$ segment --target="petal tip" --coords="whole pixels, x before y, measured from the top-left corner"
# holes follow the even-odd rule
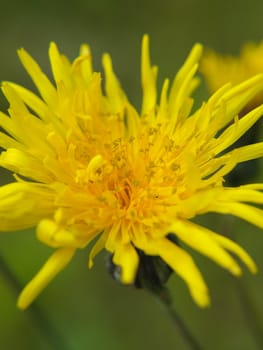
[[[229,267],[229,270],[231,274],[237,277],[238,277],[242,276],[242,272],[241,268],[237,265],[232,265],[234,266]]]
[[[210,307],[211,303],[210,297],[208,291],[206,291],[199,295],[198,301],[196,298],[196,302],[198,306],[202,308],[206,308]]]

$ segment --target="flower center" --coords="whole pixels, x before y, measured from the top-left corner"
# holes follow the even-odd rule
[[[118,191],[116,191],[115,195],[119,203],[120,209],[128,209],[130,205],[132,192],[131,186],[129,185],[128,181],[125,181],[123,187]]]

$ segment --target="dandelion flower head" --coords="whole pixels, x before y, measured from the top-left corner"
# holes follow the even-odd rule
[[[52,279],[68,264],[77,250],[93,244],[89,258],[89,267],[93,265],[94,258],[103,248],[111,253],[114,264],[120,267],[122,284],[134,284],[139,263],[139,250],[150,256],[158,256],[185,281],[192,297],[199,306],[204,307],[209,304],[209,293],[205,282],[191,255],[179,245],[172,242],[167,236],[168,232],[176,235],[177,239],[211,259],[234,275],[241,275],[241,268],[230,253],[234,253],[254,273],[257,267],[247,253],[233,241],[191,221],[194,217],[210,212],[234,215],[263,228],[262,211],[250,204],[263,203],[262,184],[252,184],[234,188],[224,188],[224,178],[238,163],[263,156],[263,142],[224,152],[233,143],[260,118],[263,112],[263,107],[258,107],[239,120],[238,113],[257,93],[263,90],[263,76],[259,75],[234,87],[227,85],[218,91],[195,112],[191,112],[193,103],[191,95],[198,81],[195,76],[202,51],[201,45],[196,44],[171,83],[166,78],[158,95],[156,85],[157,67],[151,65],[149,54],[149,37],[144,35],[142,45],[141,75],[143,96],[140,112],[130,103],[114,73],[110,56],[106,53],[102,59],[105,76],[93,71],[90,50],[86,44],[81,47],[80,54],[72,63],[51,43],[49,53],[54,82],[50,81],[30,55],[23,49],[19,50],[20,60],[38,89],[38,95],[23,87],[9,82],[3,83],[2,89],[10,105],[9,112],[0,114],[0,125],[5,131],[0,133],[0,145],[5,149],[0,156],[0,165],[15,173],[15,182],[0,187],[0,231],[9,231],[35,227],[38,240],[56,250],[21,293],[18,302],[19,308],[26,308]]]

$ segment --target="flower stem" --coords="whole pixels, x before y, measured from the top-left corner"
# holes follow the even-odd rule
[[[202,350],[201,346],[197,340],[191,332],[189,328],[181,317],[174,308],[172,308],[171,298],[169,297],[168,296],[169,292],[166,288],[162,288],[164,289],[159,292],[161,293],[154,293],[158,298],[158,300],[162,302],[162,303],[165,307],[169,315],[173,322],[177,327],[181,335],[185,342],[191,350]]]
[[[251,296],[250,298],[249,292],[243,281],[239,280],[236,280],[235,283],[240,302],[246,323],[247,323],[248,327],[253,335],[253,338],[256,343],[257,344],[259,349],[263,349],[263,331],[262,322],[258,313],[258,310],[256,306],[253,302]]]
[[[258,313],[258,309],[255,304],[254,305],[252,299],[249,295],[249,292],[243,280],[234,278],[234,281],[239,300],[243,313],[246,323],[253,336],[253,338],[259,349],[263,349],[263,330],[262,321]],[[229,216],[224,222],[224,231],[226,235],[232,237],[233,241],[237,241],[236,237],[233,237],[230,233],[235,222],[235,218]]]
[[[51,323],[47,316],[44,314],[42,309],[34,302],[27,311],[25,311],[33,323],[37,325],[37,327],[49,344],[53,350],[65,350],[69,349],[69,348],[65,341],[55,327]],[[2,274],[6,280],[12,288],[14,290],[19,293],[23,289],[19,281],[2,256],[0,254],[0,267]]]

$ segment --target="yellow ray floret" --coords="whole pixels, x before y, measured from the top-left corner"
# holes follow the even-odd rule
[[[104,248],[111,256],[112,263],[118,267],[120,281],[125,284],[135,284],[142,255],[157,256],[184,280],[194,301],[201,307],[207,307],[210,302],[208,289],[202,275],[186,247],[189,246],[237,276],[242,274],[241,268],[232,253],[244,263],[253,274],[257,269],[251,257],[236,243],[221,235],[192,222],[194,217],[210,212],[234,215],[263,229],[263,210],[254,206],[263,204],[263,183],[228,188],[224,186],[224,177],[239,163],[263,156],[263,143],[252,144],[229,151],[229,147],[241,137],[263,114],[263,106],[253,109],[239,120],[238,113],[259,93],[263,91],[263,75],[258,75],[232,87],[229,83],[219,90],[192,113],[193,99],[191,95],[198,84],[196,73],[202,53],[202,46],[196,43],[170,86],[169,80],[165,78],[160,94],[157,88],[157,67],[151,64],[148,36],[144,36],[142,42],[141,77],[143,98],[140,113],[129,101],[114,71],[111,59],[107,53],[102,56],[104,74],[93,71],[91,50],[86,44],[82,46],[78,57],[72,63],[61,53],[55,43],[51,43],[49,54],[54,83],[50,81],[32,57],[24,49],[18,50],[21,61],[37,88],[39,95],[17,84],[6,82],[1,87],[10,105],[7,113],[0,113],[0,146],[4,149],[0,157],[0,165],[16,174],[14,182],[0,187],[0,230],[4,232],[34,227],[39,241],[56,250],[39,272],[25,288],[19,297],[18,306],[23,309],[30,305],[51,280],[68,264],[77,249],[84,249],[91,241],[96,240],[89,254],[89,267],[93,266],[95,256]],[[173,241],[168,233],[184,244],[184,248]]]
[[[71,248],[61,248],[55,252],[44,265],[35,277],[31,280],[23,291],[20,295],[18,301],[18,305],[21,309],[25,309],[38,295],[47,284],[49,284],[52,279],[69,263],[74,254],[75,250]]]

